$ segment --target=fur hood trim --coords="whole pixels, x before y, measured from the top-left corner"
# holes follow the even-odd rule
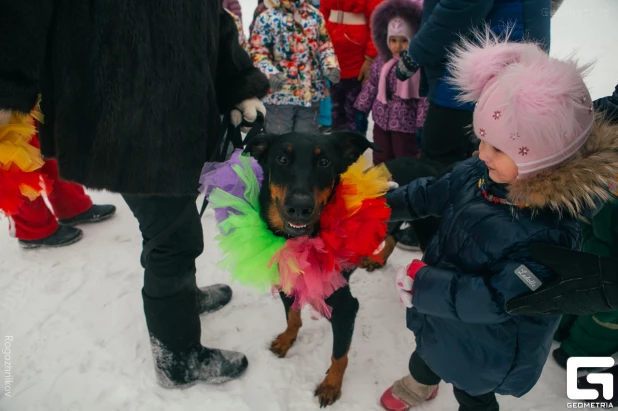
[[[596,208],[602,202],[609,200],[612,196],[609,190],[610,185],[615,181],[618,173],[618,125],[612,125],[601,116],[597,115],[590,135],[582,147],[571,157],[554,168],[545,170],[533,176],[516,180],[508,186],[509,193],[508,200],[514,203],[527,203],[532,209],[549,208],[560,213],[566,212],[573,216],[579,215],[589,209]]]
[[[414,36],[418,33],[421,17],[423,4],[423,0],[386,0],[375,9],[372,16],[372,35],[374,44],[382,58],[386,61],[392,59],[392,54],[388,46],[388,24],[393,18],[398,17],[407,22],[411,26]]]

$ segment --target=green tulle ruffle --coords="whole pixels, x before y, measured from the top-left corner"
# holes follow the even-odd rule
[[[260,187],[251,166],[249,157],[240,156],[241,167],[233,164],[233,169],[246,186],[243,199],[232,195],[218,188],[214,189],[209,198],[210,205],[215,208],[227,208],[236,212],[229,211],[230,216],[217,225],[221,233],[215,237],[224,255],[223,259],[218,263],[218,267],[229,271],[233,279],[244,285],[252,286],[264,290],[279,283],[279,272],[277,263],[269,267],[271,259],[285,244],[285,238],[274,235],[260,216],[260,208],[258,198]]]

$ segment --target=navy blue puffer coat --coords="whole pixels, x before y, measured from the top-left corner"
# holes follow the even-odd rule
[[[451,173],[438,180],[429,178],[417,180],[387,195],[387,200],[393,209],[393,219],[405,220],[431,216],[440,217],[440,228],[425,250],[424,261],[428,266],[418,271],[414,282],[413,307],[407,310],[407,324],[416,336],[417,352],[432,370],[445,381],[474,396],[491,392],[519,396],[529,391],[537,382],[548,356],[553,335],[560,320],[560,316],[548,317],[515,316],[505,313],[505,301],[531,291],[531,285],[515,274],[523,265],[543,283],[552,279],[553,273],[532,260],[529,248],[532,243],[547,243],[578,250],[581,244],[580,230],[576,219],[543,209],[533,212],[487,201],[478,187],[479,179],[485,176],[487,168],[477,157],[456,165]],[[504,198],[508,195],[505,186],[491,183],[488,188],[491,193]]]
[[[550,38],[550,20],[551,0],[424,0],[420,32],[410,43],[408,51],[414,60],[422,67],[423,81],[422,94],[427,95],[430,101],[445,107],[472,110],[473,104],[464,104],[456,100],[457,92],[446,80],[448,73],[445,65],[447,54],[458,41],[460,35],[468,36],[471,30],[480,29],[487,24],[495,34],[504,34],[507,26],[511,27],[510,41],[530,40],[537,42],[544,50],[549,50]]]

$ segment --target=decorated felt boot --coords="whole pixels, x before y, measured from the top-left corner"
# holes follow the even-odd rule
[[[229,303],[232,297],[232,290],[229,286],[222,284],[216,284],[210,286],[198,288],[197,291],[197,296],[198,314],[205,314],[217,311]]]
[[[385,410],[392,411],[405,411],[422,403],[433,399],[437,396],[439,385],[426,385],[418,383],[412,376],[408,375],[407,376],[395,382],[389,389],[385,391],[381,398],[381,404]]]
[[[165,388],[184,388],[199,382],[214,384],[222,383],[240,377],[249,365],[247,359],[242,353],[203,347],[200,342],[201,328],[198,311],[196,288],[190,288],[171,297],[157,299],[149,297],[142,292],[147,325],[149,331],[157,379],[159,384]]]

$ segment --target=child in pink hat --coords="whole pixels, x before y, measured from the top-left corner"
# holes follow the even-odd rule
[[[472,127],[475,135],[481,140],[479,155],[456,166],[451,173],[439,179],[419,179],[387,195],[394,221],[409,220],[433,216],[440,218],[439,230],[428,245],[423,258],[398,271],[396,281],[398,293],[407,310],[407,325],[416,335],[416,347],[409,362],[409,374],[394,383],[382,396],[381,403],[386,410],[406,410],[434,397],[441,381],[451,383],[461,410],[499,410],[495,394],[523,396],[536,384],[547,358],[560,316],[531,317],[506,313],[505,303],[513,298],[536,290],[557,275],[531,258],[530,245],[542,243],[578,250],[582,241],[578,215],[599,206],[610,197],[607,188],[618,171],[618,128],[595,115],[590,95],[582,79],[585,69],[572,60],[558,60],[550,57],[533,44],[507,43],[488,34],[462,44],[451,57],[450,70],[462,101],[476,103]]]
[[[373,41],[380,55],[372,64],[368,81],[364,83],[362,90],[353,106],[358,110],[357,120],[366,122],[368,114],[371,110],[374,119],[373,140],[383,151],[373,153],[373,161],[375,165],[399,157],[417,157],[420,152],[416,141],[417,134],[423,125],[428,105],[427,99],[419,97],[420,71],[405,81],[399,81],[396,77],[396,67],[399,60],[399,53],[406,49],[419,28],[422,11],[422,0],[387,0],[378,6],[372,16],[372,29]],[[357,124],[357,130],[362,128]]]

